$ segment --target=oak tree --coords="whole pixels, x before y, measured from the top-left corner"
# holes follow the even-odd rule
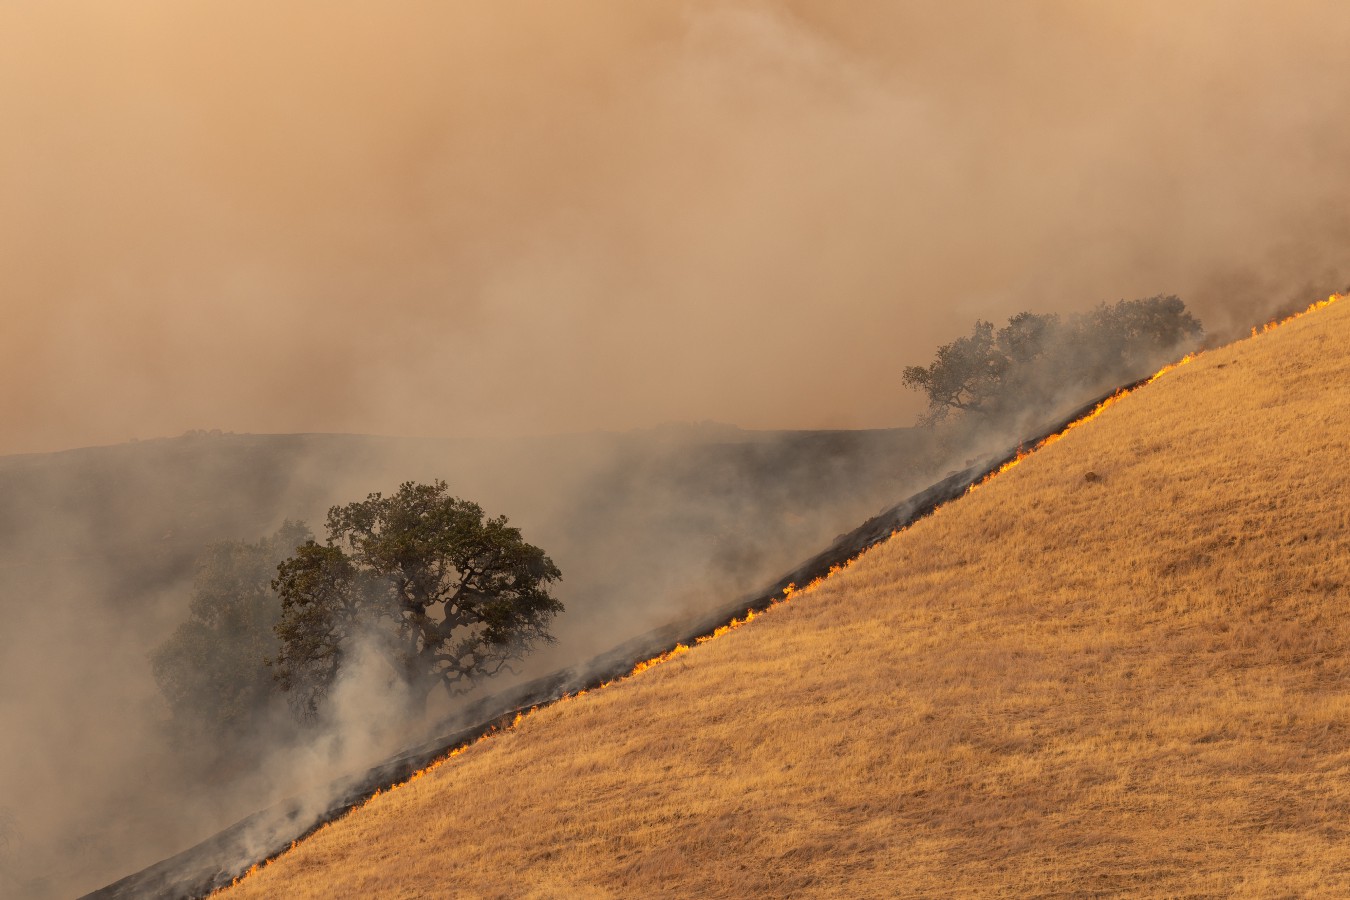
[[[1176,296],[1161,296],[1099,305],[1088,312],[1063,319],[1053,314],[1019,313],[998,330],[988,321],[976,321],[971,334],[939,347],[929,366],[906,366],[901,376],[904,386],[924,392],[929,405],[920,422],[934,424],[955,412],[976,414],[989,418],[1012,415],[1030,408],[1049,406],[1078,392],[1092,392],[1148,373],[1161,362],[1196,341],[1203,332],[1200,324]]]
[[[233,744],[248,738],[276,700],[274,681],[265,660],[277,651],[278,641],[273,631],[280,618],[281,607],[271,587],[279,563],[313,535],[302,523],[286,521],[273,535],[255,542],[224,541],[211,544],[198,560],[188,618],[151,655],[153,673],[171,714],[170,726],[178,739],[212,745]]]
[[[422,710],[431,691],[440,686],[452,695],[468,689],[479,678],[498,673],[542,643],[553,642],[548,626],[563,606],[548,589],[562,574],[543,550],[528,543],[504,516],[488,517],[478,504],[451,496],[444,481],[429,484],[403,483],[394,495],[370,494],[364,501],[333,507],[327,516],[327,543],[307,542],[281,564],[273,584],[281,600],[281,618],[275,629],[282,646],[273,663],[280,688],[291,693],[292,705],[302,716],[314,717],[361,640],[380,653],[405,688],[412,713]]]

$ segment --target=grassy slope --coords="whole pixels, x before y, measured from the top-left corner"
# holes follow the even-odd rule
[[[230,891],[230,897],[443,896],[619,897],[652,892],[677,896],[1065,896],[1101,892],[1151,896],[1350,894],[1350,522],[1350,301],[1242,344],[1208,354],[1118,403],[1096,420],[752,624],[609,688],[540,711],[319,833]]]

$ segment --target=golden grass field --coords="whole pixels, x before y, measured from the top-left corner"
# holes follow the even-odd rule
[[[1182,897],[1350,896],[1350,355],[1350,299],[1231,347],[1211,351],[1109,407],[1101,416],[752,623],[621,682],[538,711],[323,830],[224,893],[226,898],[432,897]]]

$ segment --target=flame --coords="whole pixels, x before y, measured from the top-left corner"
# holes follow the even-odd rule
[[[682,643],[678,643],[675,647],[664,653],[650,659],[637,663],[627,677],[632,677],[657,665],[661,664],[670,660],[689,651],[689,647]]]
[[[1099,403],[1089,412],[1071,422],[1060,431],[1043,438],[1030,448],[1020,447],[1015,456],[971,485],[965,493],[970,493],[1019,464],[1032,454],[1060,440],[1070,432],[1092,421],[1129,394],[1190,363],[1201,355],[1202,351],[1195,351],[1161,368],[1136,386],[1118,391]],[[721,637],[761,617],[801,595],[814,591],[826,581],[861,560],[868,550],[864,550],[858,556],[831,567],[825,575],[816,578],[803,587],[791,583],[783,589],[783,597],[774,600],[761,610],[747,610],[744,617],[735,619],[694,641],[696,647]],[[515,729],[527,715],[539,709],[536,705],[527,710],[518,710],[509,724],[491,727],[476,738],[456,747],[402,781],[375,792],[360,805],[335,821],[371,803],[383,793],[391,792],[422,777],[496,734]],[[635,665],[627,675],[601,683],[593,688],[564,695],[554,702],[560,703],[579,700],[588,694],[629,679],[692,650],[690,646],[680,643],[672,649]],[[1333,294],[1327,298],[1314,303],[1304,310],[1252,330],[1252,339],[1289,322],[1325,308],[1343,299],[1345,295]],[[292,841],[286,851],[254,865],[231,882],[233,886],[271,864],[276,859],[295,849],[299,841]],[[929,515],[937,515],[945,508],[945,503],[935,508]],[[315,832],[329,828],[334,822],[325,822]],[[909,526],[891,532],[893,537],[907,530]],[[223,888],[210,895],[216,896]]]
[[[1254,326],[1251,330],[1251,337],[1253,338],[1271,331],[1289,322],[1325,308],[1343,299],[1344,295],[1333,293],[1327,298],[1312,304],[1304,310],[1289,315],[1282,319],[1269,321],[1258,328]]]

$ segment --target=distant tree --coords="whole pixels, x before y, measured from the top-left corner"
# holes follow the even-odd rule
[[[233,743],[250,735],[259,717],[276,701],[277,693],[266,659],[276,653],[279,642],[273,631],[280,618],[281,605],[271,586],[278,564],[313,535],[302,523],[288,521],[270,537],[254,542],[228,541],[211,544],[198,562],[188,619],[151,656],[153,673],[171,712],[173,727],[179,737]]]
[[[1186,310],[1184,302],[1174,295],[1160,295],[1150,298],[1101,304],[1087,313],[1074,318],[1071,342],[1077,351],[1077,364],[1089,373],[1112,373],[1136,371],[1140,365],[1151,366],[1158,361],[1160,354],[1166,354],[1197,340],[1204,333],[1200,322]]]
[[[305,718],[315,716],[359,641],[366,641],[385,659],[406,690],[412,711],[421,711],[430,692],[439,685],[452,695],[467,689],[478,678],[495,674],[543,642],[553,642],[547,626],[563,606],[547,590],[562,574],[541,549],[525,542],[505,517],[488,518],[479,505],[449,495],[444,481],[428,485],[405,482],[394,496],[371,495],[365,500],[329,510],[326,545],[309,540],[280,565],[274,585],[281,599],[282,617],[275,630],[282,644],[273,664],[282,689],[291,693],[293,708]]]
[[[939,421],[954,410],[985,415],[998,413],[1023,400],[1036,364],[1044,358],[1060,323],[1057,316],[1023,312],[1009,319],[1007,325],[995,332],[993,323],[978,320],[969,337],[960,338],[939,348],[934,362],[928,366],[909,366],[904,369],[903,382],[906,386],[923,391],[929,399],[930,407],[926,422]]]
[[[928,366],[908,366],[903,371],[903,384],[926,393],[930,404],[929,421],[937,421],[953,410],[984,413],[1001,393],[1001,386],[1006,374],[1007,360],[998,350],[992,322],[976,321],[971,335],[939,347],[935,361]]]
[[[920,422],[932,425],[955,412],[975,413],[992,419],[1053,402],[1074,386],[1094,391],[1107,383],[1139,377],[1162,360],[1200,337],[1203,329],[1177,296],[1161,296],[1102,305],[1065,321],[1052,314],[1018,313],[996,332],[991,322],[977,321],[970,335],[939,347],[933,362],[926,366],[907,366],[903,371],[902,384],[925,393],[929,405]]]
[[[996,341],[998,351],[1004,358],[1010,370],[1031,366],[1043,359],[1048,349],[1053,346],[1060,324],[1059,315],[1022,312],[1010,318],[1007,325],[998,331]]]

